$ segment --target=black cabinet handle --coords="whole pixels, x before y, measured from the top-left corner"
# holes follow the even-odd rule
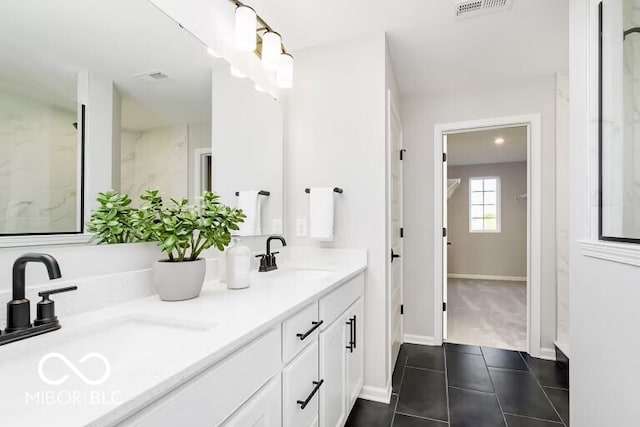
[[[299,400],[298,399],[297,404],[301,405],[301,409],[304,410],[309,403],[313,397],[317,392],[324,382],[324,380],[319,380],[321,381],[313,381],[314,387],[312,391],[308,397],[303,401]]]
[[[355,314],[353,317],[353,347],[354,349],[357,348],[357,317]]]
[[[393,264],[394,259],[399,258],[402,256],[398,254],[395,254],[393,249],[391,249],[391,261]]]
[[[299,333],[295,335],[301,340],[301,341],[305,339],[311,334],[325,322],[321,320],[318,322],[312,322],[312,326],[308,331],[304,333]]]
[[[355,318],[351,318],[345,323],[350,326],[350,330],[349,345],[345,347],[347,348],[352,354],[355,347],[355,339],[354,337],[355,333],[354,329],[355,323]]]

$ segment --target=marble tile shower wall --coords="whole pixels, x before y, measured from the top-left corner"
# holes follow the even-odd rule
[[[135,203],[139,201],[138,196],[148,189],[160,189],[166,197],[187,197],[189,180],[188,165],[189,148],[188,143],[188,128],[186,124],[177,126],[156,128],[147,130],[126,130],[121,133],[121,190],[129,195]]]
[[[623,71],[624,83],[624,159],[625,187],[624,192],[623,233],[628,236],[638,236],[640,232],[640,33],[631,33],[624,42],[624,67]],[[625,0],[624,21],[623,28],[627,29],[640,26],[640,0]]]
[[[0,91],[0,233],[75,231],[77,206],[77,133],[72,124],[77,121],[75,112],[31,100],[27,98]]]

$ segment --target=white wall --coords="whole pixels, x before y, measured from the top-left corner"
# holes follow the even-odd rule
[[[283,203],[283,115],[281,103],[268,94],[256,92],[253,81],[232,77],[226,67],[212,72],[212,148],[213,189],[226,205],[237,206],[238,200],[236,191],[255,190],[265,190],[271,192],[271,196],[262,198],[262,235],[280,234],[282,229]]]
[[[638,424],[640,391],[637,386],[640,376],[635,367],[640,346],[635,328],[640,322],[638,303],[640,299],[640,267],[585,256],[582,240],[597,241],[597,136],[598,126],[597,103],[597,0],[570,0],[570,112],[570,195],[571,223],[570,298],[571,390],[570,401],[572,425],[583,427],[618,426],[634,426]],[[635,260],[639,258],[637,245],[622,245]]]
[[[295,52],[296,64],[295,84],[288,97],[285,151],[286,236],[291,244],[305,246],[366,248],[368,252],[368,268],[366,272],[365,305],[365,386],[385,391],[391,377],[387,373],[386,275],[385,228],[385,40],[383,34],[335,44],[315,47]],[[344,194],[336,196],[335,215],[335,238],[333,242],[322,243],[294,236],[296,218],[308,218],[308,196],[303,189],[318,186],[336,186],[344,188]]]
[[[542,113],[542,233],[545,238],[542,243],[541,348],[552,348],[556,333],[555,237],[555,83],[553,74],[519,82],[506,83],[499,87],[482,87],[456,92],[405,96],[403,100],[404,138],[407,155],[405,166],[405,264],[405,333],[429,338],[434,336],[433,287],[431,280],[433,268],[433,227],[433,133],[435,124],[531,113]]]

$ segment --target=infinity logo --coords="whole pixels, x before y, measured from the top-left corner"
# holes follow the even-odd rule
[[[58,379],[51,379],[46,376],[44,372],[44,364],[51,359],[58,359],[64,363],[78,378],[88,385],[96,386],[104,383],[109,378],[111,371],[110,363],[104,355],[95,352],[87,354],[80,359],[78,363],[82,364],[91,359],[98,359],[104,364],[104,374],[99,378],[94,380],[86,377],[71,361],[62,354],[53,352],[43,356],[38,365],[38,373],[40,377],[46,384],[54,386],[62,384],[69,379],[69,375],[66,374]]]

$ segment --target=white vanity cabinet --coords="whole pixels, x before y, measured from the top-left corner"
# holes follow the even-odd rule
[[[244,427],[343,427],[363,384],[364,321],[363,314],[364,274],[362,273],[322,297],[305,306],[263,334],[195,377],[152,403],[121,423],[120,426],[153,427],[172,427],[178,425],[193,427],[205,426]]]

